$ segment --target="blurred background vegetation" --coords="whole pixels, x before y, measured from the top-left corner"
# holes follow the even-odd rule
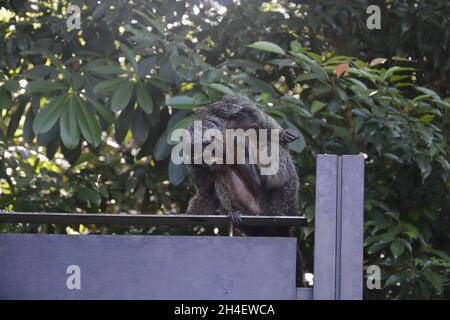
[[[193,109],[224,94],[236,93],[248,96],[283,125],[297,130],[302,137],[291,146],[301,181],[301,207],[312,226],[298,232],[305,255],[307,272],[312,270],[315,174],[315,156],[319,153],[366,154],[365,227],[365,266],[375,264],[382,268],[382,290],[366,290],[365,299],[450,298],[450,233],[448,148],[450,95],[450,2],[445,0],[389,0],[243,1],[87,0],[70,2],[81,7],[81,29],[67,29],[66,22],[67,1],[0,1],[0,210],[47,212],[89,212],[163,214],[169,211],[183,212],[193,191],[184,167],[171,164],[168,157],[171,149],[167,136],[173,129],[185,126]],[[203,229],[185,230],[164,228],[34,225],[0,224],[0,232],[176,234],[203,233]],[[371,3],[381,7],[381,30],[368,30],[366,9]]]

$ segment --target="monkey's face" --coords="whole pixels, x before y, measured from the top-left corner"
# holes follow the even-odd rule
[[[223,120],[213,116],[208,116],[196,121],[187,128],[190,134],[192,146],[191,147],[191,163],[194,165],[199,165],[210,171],[216,170],[221,165],[215,162],[223,162],[223,155],[202,151],[208,150],[211,144],[215,143],[224,145],[222,139],[213,134],[213,132],[219,133],[223,137],[225,130],[225,124]]]

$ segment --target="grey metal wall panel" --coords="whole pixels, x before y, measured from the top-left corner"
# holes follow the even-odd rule
[[[363,234],[364,212],[364,159],[362,155],[358,156],[348,156],[343,156],[342,177],[342,211],[341,234],[341,252],[340,283],[340,299],[362,299],[363,279]]]
[[[313,298],[313,288],[297,288],[297,300],[312,300]]]
[[[136,236],[82,236],[14,234],[0,235],[0,299],[7,299],[261,299],[296,299],[295,280],[296,238],[228,237]],[[69,276],[66,272],[68,265],[80,266],[81,273],[81,289],[67,290],[66,281]]]
[[[336,254],[336,217],[337,195],[337,155],[317,155],[317,162],[315,220],[314,266],[314,300],[331,300],[335,299],[335,289],[336,279],[335,272],[336,268],[335,264]]]

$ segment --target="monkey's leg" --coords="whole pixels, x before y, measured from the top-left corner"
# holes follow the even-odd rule
[[[268,210],[267,215],[278,215],[283,216],[294,215],[298,214],[299,207],[298,198],[298,190],[293,184],[293,183],[278,189],[272,189],[268,198]]]
[[[186,213],[189,214],[204,214],[202,215],[214,214],[219,210],[220,204],[216,196],[214,188],[214,174],[209,172],[200,166],[197,166],[192,168],[193,177],[196,193],[190,200],[187,209]]]
[[[188,214],[192,214],[201,215],[199,214],[207,215],[211,215],[215,214],[219,208],[219,202],[214,194],[206,193],[196,193],[190,200],[186,212]]]
[[[190,200],[185,214],[200,215],[213,215],[217,213],[220,206],[219,202],[215,196],[213,188],[210,192],[202,192],[197,190],[197,192]],[[215,234],[213,226],[207,226],[204,230],[204,235],[213,235]]]

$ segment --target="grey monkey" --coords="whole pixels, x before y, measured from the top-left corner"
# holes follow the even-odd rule
[[[288,130],[283,130],[275,120],[266,114],[247,98],[236,96],[227,96],[221,100],[214,102],[199,109],[195,115],[197,119],[202,120],[202,131],[213,128],[223,132],[227,129],[280,129],[279,160],[279,171],[273,175],[260,175],[259,164],[237,164],[209,165],[205,164],[197,165],[191,165],[191,170],[196,193],[188,203],[187,214],[227,214],[233,222],[240,223],[240,214],[259,215],[295,215],[299,208],[298,200],[299,180],[294,164],[288,150],[287,144],[298,138],[295,132]],[[273,228],[246,228],[244,233],[251,234],[280,235],[281,230]],[[289,235],[288,231],[284,230],[282,234]],[[187,128],[193,133],[192,125]],[[211,141],[203,141],[208,144]]]
[[[290,130],[283,130],[277,122],[258,108],[248,99],[236,96],[228,96],[198,110],[195,117],[202,122],[202,133],[208,129],[216,129],[223,133],[226,129],[281,129],[279,152],[279,170],[275,175],[267,176],[260,175],[258,164],[241,164],[209,165],[204,163],[199,165],[192,165],[191,168],[196,194],[190,199],[187,210],[187,214],[209,214],[216,213],[228,215],[233,222],[240,222],[240,214],[261,215],[295,215],[299,209],[298,195],[299,191],[299,179],[287,145],[298,138],[297,134]],[[292,236],[290,228],[258,227],[239,228],[247,235],[268,236]],[[301,250],[297,246],[297,286],[304,286],[303,277],[303,260]],[[188,128],[193,136],[193,128],[191,124]],[[210,140],[203,143],[209,144]]]

